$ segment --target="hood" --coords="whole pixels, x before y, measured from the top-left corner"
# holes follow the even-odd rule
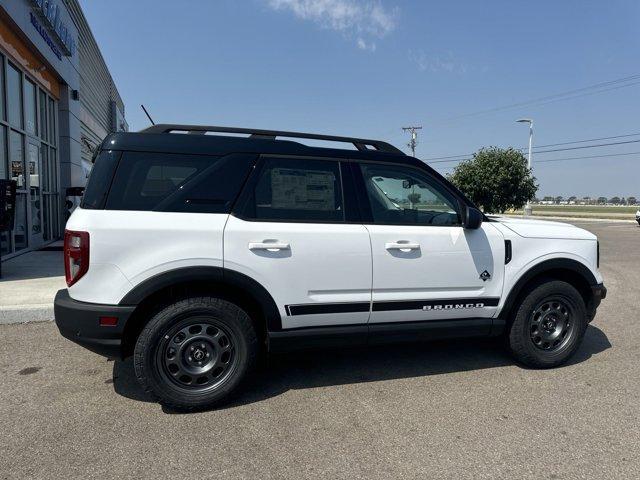
[[[520,217],[496,216],[488,216],[491,220],[499,223],[522,237],[531,238],[562,239],[591,240],[597,240],[597,236],[586,230],[567,223],[558,222],[549,220],[527,219]]]

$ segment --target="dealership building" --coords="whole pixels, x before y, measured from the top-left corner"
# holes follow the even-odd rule
[[[3,259],[42,247],[60,238],[68,212],[69,201],[75,200],[70,189],[84,186],[91,166],[93,152],[108,132],[129,130],[124,115],[124,105],[85,17],[77,0],[1,0],[0,5],[0,179],[14,179],[17,183],[15,226],[12,231],[0,233],[0,253]]]

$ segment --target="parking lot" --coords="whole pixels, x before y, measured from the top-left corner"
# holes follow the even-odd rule
[[[191,414],[176,414],[150,401],[136,385],[130,362],[108,361],[62,338],[52,323],[0,326],[2,342],[0,349],[0,478],[162,478],[559,478],[640,478],[640,337],[638,306],[640,299],[640,228],[633,223],[581,223],[601,238],[601,268],[609,294],[601,306],[581,348],[570,364],[556,370],[529,370],[516,365],[495,341],[468,341],[375,348],[343,352],[328,351],[278,356],[259,372],[250,388],[232,404],[220,410]]]

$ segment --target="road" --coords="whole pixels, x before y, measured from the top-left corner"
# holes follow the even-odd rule
[[[640,478],[640,334],[637,305],[640,298],[640,227],[629,224],[586,223],[581,225],[600,236],[603,273],[609,292],[572,363],[556,370],[538,371],[517,366],[493,341],[465,341],[379,348],[346,352],[329,351],[280,356],[259,372],[251,388],[226,409],[193,414],[178,414],[165,410],[145,397],[134,381],[130,362],[109,362],[61,338],[52,323],[0,326],[0,417],[3,433],[0,437],[0,478],[326,478],[398,478],[505,479]]]

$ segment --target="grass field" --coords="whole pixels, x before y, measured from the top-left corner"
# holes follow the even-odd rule
[[[635,213],[640,207],[640,206],[618,206],[596,205],[532,205],[533,216],[548,216],[586,218],[621,219],[635,220]],[[506,212],[507,215],[521,215],[523,210]]]

